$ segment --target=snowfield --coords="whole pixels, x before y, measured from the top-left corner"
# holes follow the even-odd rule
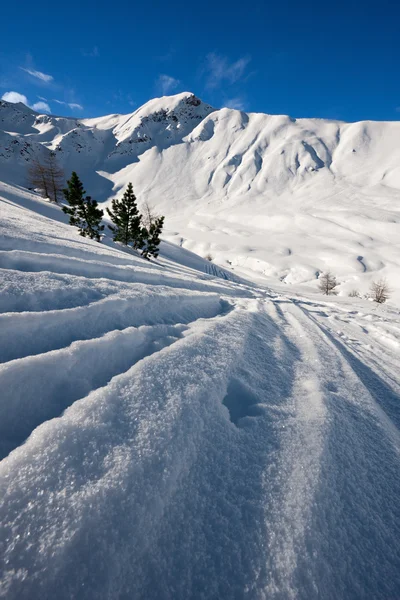
[[[362,299],[341,297],[330,299],[303,287],[281,283],[271,288],[245,279],[178,246],[163,241],[159,260],[150,263],[105,238],[102,244],[80,237],[76,229],[68,226],[63,212],[20,186],[0,183],[0,457],[0,517],[2,524],[2,596],[8,600],[191,599],[392,599],[400,597],[400,315],[395,303],[379,307]]]
[[[217,264],[232,268],[240,275],[258,280],[261,285],[274,285],[281,280],[288,289],[303,283],[306,293],[316,291],[318,274],[329,269],[338,277],[341,294],[346,295],[355,288],[364,296],[373,280],[386,277],[393,291],[392,300],[400,306],[400,122],[365,122],[351,123],[318,119],[296,119],[288,116],[247,113],[225,108],[217,110],[188,92],[152,100],[129,115],[110,115],[93,119],[78,119],[39,114],[23,105],[0,101],[0,181],[26,187],[28,168],[33,154],[42,155],[54,150],[67,175],[76,170],[90,196],[107,205],[112,197],[121,196],[128,182],[132,182],[139,204],[147,200],[167,219],[164,238],[204,257],[210,253]]]

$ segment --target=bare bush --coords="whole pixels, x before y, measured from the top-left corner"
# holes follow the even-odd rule
[[[154,207],[147,201],[146,200],[142,206],[142,224],[149,232],[151,227],[159,217],[159,216],[155,211]]]
[[[41,162],[37,156],[33,156],[28,172],[28,176],[29,182],[35,190],[40,190],[42,197],[49,198],[49,187],[50,189],[48,174],[45,165]]]
[[[32,158],[28,173],[29,182],[32,187],[39,190],[44,198],[47,198],[54,202],[58,202],[60,198],[64,182],[64,173],[58,164],[55,152],[51,152],[43,158],[39,158],[36,154]]]
[[[353,298],[354,297],[361,298],[361,295],[359,291],[355,289],[354,289],[349,292],[348,296]]]
[[[205,259],[211,262],[213,260],[213,256],[209,253],[205,256]]]
[[[61,197],[65,179],[64,172],[62,168],[59,165],[57,161],[56,153],[52,151],[45,158],[44,164],[46,171],[48,180],[49,190],[50,199],[57,203]]]
[[[322,293],[326,295],[336,295],[337,293],[336,289],[335,289],[338,284],[336,280],[336,277],[332,275],[333,274],[329,271],[319,276],[319,288]]]
[[[386,302],[390,296],[390,289],[387,282],[386,278],[382,278],[376,282],[372,282],[370,289],[370,298],[375,302],[380,304]]]

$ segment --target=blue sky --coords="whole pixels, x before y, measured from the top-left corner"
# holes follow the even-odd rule
[[[30,105],[42,111],[46,103],[54,114],[94,116],[117,112],[131,112],[152,97],[191,90],[214,107],[229,106],[249,111],[286,114],[296,117],[319,117],[349,120],[373,119],[400,120],[400,4],[396,0],[331,2],[282,0],[271,2],[207,1],[150,1],[79,2],[57,3],[45,1],[35,2],[4,2],[1,9],[2,27],[0,42],[0,96],[15,99],[9,92],[21,93]]]

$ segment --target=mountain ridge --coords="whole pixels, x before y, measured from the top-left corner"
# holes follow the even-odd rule
[[[81,119],[44,115],[2,101],[0,105],[0,180],[27,187],[27,169],[32,155],[55,150],[67,176],[73,169],[78,172],[88,192],[99,201],[107,203],[112,197],[119,196],[131,180],[140,203],[148,201],[167,217],[166,238],[204,256],[210,252],[219,264],[287,283],[304,283],[315,285],[319,272],[333,269],[344,282],[344,292],[351,284],[365,288],[376,275],[394,278],[400,263],[393,253],[400,238],[400,122],[363,121],[351,123],[341,121],[249,113],[227,108],[215,109],[189,92],[151,100],[130,114]]]

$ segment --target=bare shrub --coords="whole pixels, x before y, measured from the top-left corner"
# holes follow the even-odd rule
[[[213,260],[213,256],[209,253],[205,256],[205,259],[211,262]]]
[[[361,298],[361,295],[359,291],[355,289],[354,289],[350,291],[348,295],[350,297],[354,297]]]
[[[159,217],[159,216],[155,211],[154,207],[146,200],[143,204],[142,207],[142,224],[149,232],[151,227]]]
[[[45,156],[44,165],[46,171],[46,175],[48,179],[49,196],[51,200],[57,203],[61,198],[65,178],[63,169],[59,165],[57,161],[56,153],[52,151],[47,155]]]
[[[332,275],[333,274],[329,271],[319,276],[319,288],[322,293],[326,295],[336,295],[337,293],[336,289],[337,284],[336,277]]]
[[[380,304],[386,302],[390,296],[390,289],[387,282],[386,278],[382,278],[376,282],[372,282],[370,289],[370,298],[375,302]]]
[[[57,163],[57,158],[55,152],[51,152],[40,158],[36,155],[33,155],[28,171],[28,177],[30,185],[35,189],[40,190],[42,197],[50,199],[52,201],[57,203],[60,198],[62,192],[64,181],[64,173]]]
[[[30,165],[28,171],[28,178],[29,182],[33,189],[40,190],[42,197],[46,198],[50,198],[49,190],[50,188],[50,184],[49,180],[48,173],[44,164],[39,159],[36,155],[32,157]]]

